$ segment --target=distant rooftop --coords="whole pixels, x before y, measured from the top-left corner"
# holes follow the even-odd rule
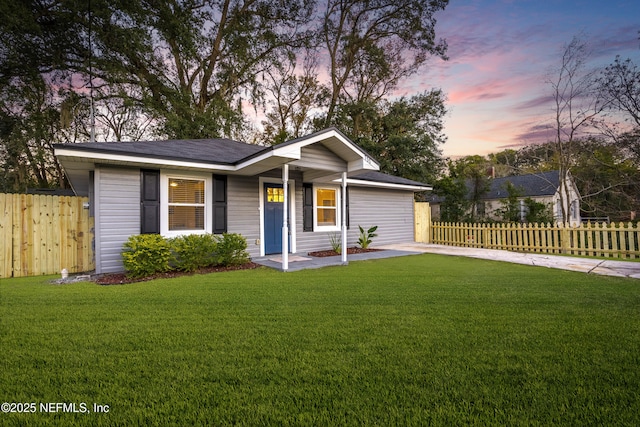
[[[492,179],[490,188],[488,192],[481,197],[484,199],[501,199],[509,196],[507,189],[507,183],[510,183],[518,190],[521,197],[551,196],[554,195],[559,187],[559,170],[546,172],[498,178]]]

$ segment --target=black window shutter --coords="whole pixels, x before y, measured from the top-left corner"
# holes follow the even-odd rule
[[[227,176],[219,175],[213,175],[213,215],[212,234],[221,234],[227,232]]]
[[[146,170],[142,169],[141,174],[141,234],[160,234],[160,172],[157,170]]]
[[[349,195],[350,191],[348,186],[346,189],[346,225],[348,230],[350,227],[350,223],[349,204]]]
[[[313,231],[313,226],[314,220],[313,216],[314,212],[313,207],[313,188],[312,184],[308,183],[303,183],[303,231]]]

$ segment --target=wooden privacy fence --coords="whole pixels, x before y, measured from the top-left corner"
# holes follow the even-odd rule
[[[579,227],[557,224],[492,224],[446,223],[436,222],[431,224],[431,242],[436,244],[527,252],[534,252],[556,254],[563,254],[631,259],[640,258],[640,227],[631,223],[623,224],[588,223]]]
[[[430,236],[431,214],[430,204],[426,202],[414,202],[414,242],[430,243]]]
[[[93,219],[89,215],[89,210],[84,208],[87,198],[63,196],[12,194],[0,194],[0,278],[55,274],[59,274],[64,267],[71,273],[90,271],[95,268],[93,249]]]

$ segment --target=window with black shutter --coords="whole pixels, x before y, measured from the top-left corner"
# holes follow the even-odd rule
[[[313,202],[313,185],[309,183],[303,183],[303,231],[313,231],[314,220],[313,215],[314,211]]]
[[[346,213],[345,211],[346,219],[346,223],[347,229],[350,229],[350,224],[349,205],[349,187],[347,187],[346,190],[346,205],[345,203],[346,209]]]
[[[227,176],[219,175],[213,175],[213,201],[212,199],[213,207],[213,216],[212,233],[215,234],[227,233]]]
[[[141,170],[141,234],[160,234],[160,172],[157,170]]]

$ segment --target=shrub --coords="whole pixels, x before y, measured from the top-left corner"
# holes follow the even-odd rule
[[[250,259],[247,249],[247,244],[246,240],[242,235],[234,233],[225,233],[221,236],[216,236],[218,241],[217,244],[217,264],[224,266],[240,265],[248,262]]]
[[[359,226],[360,236],[358,240],[358,243],[362,249],[367,249],[371,243],[373,238],[378,236],[375,232],[379,226],[374,226],[369,228],[368,230],[364,230],[361,226]]]
[[[248,252],[246,239],[240,234],[226,234],[220,235],[209,234],[180,236],[172,239],[166,239],[157,234],[134,235],[130,237],[123,247],[124,249],[122,255],[124,266],[129,276],[135,278],[147,277],[157,273],[175,270],[191,272],[203,267],[217,265],[228,266],[244,264],[250,260]]]
[[[182,271],[191,272],[195,271],[200,268],[210,266],[216,263],[217,239],[213,234],[192,234],[177,237],[170,240],[170,244],[174,255],[174,264],[175,268]]]
[[[129,276],[137,278],[149,276],[155,274],[171,270],[170,263],[172,257],[170,243],[161,236],[156,234],[131,235],[123,246],[124,250],[122,256],[124,267]]]
[[[538,202],[530,198],[526,198],[524,202],[526,210],[526,222],[531,223],[553,223],[554,221],[553,211],[551,205]]]

